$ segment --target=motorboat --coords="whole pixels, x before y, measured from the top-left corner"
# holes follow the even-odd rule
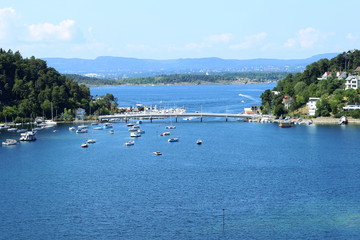
[[[133,123],[129,123],[125,126],[130,127],[134,126],[134,124]]]
[[[282,121],[279,123],[279,127],[282,128],[289,128],[294,126],[294,123],[290,121]]]
[[[165,132],[161,134],[159,135],[161,136],[166,136],[172,134],[169,132]]]
[[[196,142],[196,144],[201,145],[202,144],[202,140],[198,139]]]
[[[82,129],[86,129],[89,127],[86,125],[80,125],[76,128],[79,130]]]
[[[177,127],[175,126],[171,126],[173,125],[169,126],[166,126],[166,129],[175,129]]]
[[[24,133],[21,133],[21,136],[19,140],[22,141],[35,141],[36,139],[36,132],[34,131],[28,131]]]
[[[98,122],[92,122],[91,125],[98,125]]]
[[[154,155],[162,155],[162,153],[158,151],[153,152]]]
[[[140,129],[139,129],[136,131],[140,134],[144,134],[146,132],[144,130]]]
[[[110,134],[114,134],[114,130],[112,129],[110,130],[109,131]]]
[[[113,128],[113,124],[111,123],[105,123],[104,126],[104,128]]]
[[[73,125],[72,127],[69,127],[69,131],[76,131],[76,129]]]
[[[130,132],[130,137],[134,138],[141,137],[141,136],[142,135],[137,132]]]
[[[15,132],[19,129],[15,128],[11,127],[12,128],[8,128],[7,131],[11,132]]]
[[[88,146],[88,144],[87,143],[83,143],[82,145],[81,143],[81,148],[87,148]]]
[[[96,140],[94,139],[89,139],[85,142],[88,144],[91,144],[96,143]]]
[[[12,145],[16,145],[18,142],[14,139],[6,139],[3,143],[2,141],[2,145],[8,146]]]
[[[97,130],[103,130],[105,128],[101,127],[95,127],[92,129]]]
[[[123,144],[126,146],[132,146],[136,143],[134,141],[130,140],[126,142]]]
[[[138,130],[138,128],[136,128],[132,127],[127,130],[130,132],[137,132]]]
[[[167,142],[179,142],[179,138],[171,138],[167,140],[169,141]]]
[[[86,133],[89,131],[85,128],[80,129],[76,130],[76,133]]]

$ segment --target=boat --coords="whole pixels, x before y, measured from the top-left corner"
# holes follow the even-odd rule
[[[27,129],[19,129],[18,128],[17,133],[23,133],[27,132]]]
[[[18,142],[14,139],[6,139],[3,143],[2,141],[2,145],[8,146],[12,145],[16,145]]]
[[[92,122],[91,125],[98,125],[98,122]]]
[[[114,134],[114,130],[112,129],[110,130],[109,131],[110,134]]]
[[[167,126],[164,128],[169,129],[176,129],[176,126],[170,125],[172,126]]]
[[[136,131],[140,134],[144,134],[146,132],[144,130],[140,129],[139,129]]]
[[[92,129],[97,130],[103,130],[105,128],[101,127],[95,127]]]
[[[135,137],[142,137],[140,136],[142,135],[137,132],[130,132],[130,137],[135,138],[133,137],[137,138]]]
[[[86,129],[89,127],[86,125],[80,125],[76,128],[79,130],[82,129]]]
[[[340,118],[339,125],[346,125],[348,123],[348,119],[344,116],[343,116]]]
[[[171,138],[167,140],[169,141],[167,142],[179,142],[179,138]]]
[[[166,136],[172,134],[169,132],[163,132],[163,133],[159,135],[161,136]]]
[[[127,130],[130,132],[137,132],[138,130],[138,128],[132,127]]]
[[[113,124],[111,123],[105,123],[104,126],[104,128],[113,128]]]
[[[89,139],[85,142],[88,144],[96,143],[96,140],[94,139]]]
[[[76,133],[86,133],[89,131],[85,128],[80,129],[76,130]]]
[[[282,121],[279,123],[279,127],[282,128],[288,128],[293,127],[294,123],[290,121]]]
[[[128,141],[123,144],[126,146],[133,146],[135,142],[131,140]]]
[[[22,141],[35,141],[36,139],[36,132],[34,131],[28,131],[24,133],[21,133],[21,136],[19,140]]]
[[[88,146],[88,144],[87,143],[83,143],[82,145],[81,143],[81,148],[87,148]]]
[[[153,152],[154,155],[162,155],[162,153],[158,151]]]
[[[196,141],[196,144],[201,145],[202,143],[202,139],[201,141],[200,139]]]
[[[11,127],[12,128],[8,128],[7,131],[11,132],[15,132],[19,129],[15,128]]]
[[[133,123],[129,123],[125,126],[130,127],[134,126],[134,124]]]
[[[73,125],[72,127],[69,127],[69,131],[76,131],[76,129]]]

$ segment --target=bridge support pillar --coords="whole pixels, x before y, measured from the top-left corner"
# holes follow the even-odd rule
[[[200,121],[203,122],[202,116],[201,118],[200,116]]]
[[[226,117],[226,122],[228,122],[228,117]]]
[[[126,119],[125,117],[125,123],[129,122],[128,121],[127,117]]]
[[[150,116],[150,123],[152,123],[152,118]]]
[[[178,122],[178,118],[176,116],[175,120],[176,124]]]

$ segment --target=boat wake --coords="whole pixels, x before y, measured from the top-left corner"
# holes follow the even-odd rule
[[[242,94],[237,94],[241,97],[248,98],[248,99],[255,100],[254,98],[248,95]]]

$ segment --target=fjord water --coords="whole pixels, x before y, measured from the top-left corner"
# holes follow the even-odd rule
[[[58,125],[55,133],[52,128],[38,133],[36,142],[22,143],[16,146],[0,148],[0,239],[186,239],[360,239],[360,184],[359,137],[360,127],[355,125],[341,126],[328,125],[298,126],[283,130],[275,124],[249,123],[217,119],[195,119],[188,121],[179,118],[176,124],[175,119],[157,120],[151,123],[145,121],[140,127],[147,132],[131,147],[126,147],[122,144],[130,138],[124,122],[114,124],[115,134],[109,134],[107,130],[98,131],[90,129],[88,134],[76,134],[67,130],[70,125]],[[101,87],[91,89],[92,95],[115,94],[121,106],[134,105],[138,103],[149,105],[186,107],[188,111],[221,112],[233,113],[242,111],[243,107],[261,103],[259,97],[265,89],[272,88],[273,84],[258,85],[152,86]],[[159,136],[171,122],[178,128],[171,130],[171,137],[181,137],[178,143],[167,143],[167,137]],[[98,141],[83,150],[79,145],[90,137]],[[14,138],[18,135],[2,131],[0,135],[2,141],[6,138]],[[162,156],[153,156],[152,151],[162,151]],[[203,145],[195,145],[197,139],[203,139]]]

